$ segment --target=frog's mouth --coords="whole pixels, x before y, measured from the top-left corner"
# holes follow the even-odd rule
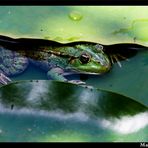
[[[92,75],[102,75],[110,71],[109,69],[108,71],[104,71],[99,73],[98,71],[98,73],[92,72],[86,72],[78,71],[74,73],[79,74]]]
[[[110,71],[112,67],[111,63],[110,62],[104,65],[100,68],[99,68],[95,71],[94,72],[90,71],[85,71],[77,69],[78,70],[74,69],[75,73],[79,74],[83,74],[94,75],[101,75]]]
[[[75,69],[71,70],[67,70],[64,74],[64,76],[71,75],[80,74],[84,75],[82,74],[87,75],[102,75],[110,71],[111,69],[111,65],[107,67],[106,68],[104,71],[96,72],[91,72],[83,71]]]

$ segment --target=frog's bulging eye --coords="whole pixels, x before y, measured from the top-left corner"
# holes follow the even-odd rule
[[[95,48],[96,46],[97,50],[99,50],[99,51],[104,49],[102,45],[98,44],[96,44]]]
[[[83,63],[81,64],[86,64],[90,61],[90,57],[91,58],[89,54],[85,53],[82,53],[82,54],[79,59],[81,59],[79,60]]]

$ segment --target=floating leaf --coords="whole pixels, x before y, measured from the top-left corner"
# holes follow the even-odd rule
[[[1,130],[0,141],[127,141],[132,139],[132,141],[142,140],[143,142],[148,137],[144,135],[143,129],[147,128],[148,121],[146,117],[147,117],[148,113],[147,112],[148,108],[145,106],[127,97],[110,92],[94,89],[85,88],[77,85],[59,82],[41,80],[39,81],[24,81],[11,84],[1,87],[0,92],[1,105],[0,110],[1,117],[0,121],[1,125],[0,130]],[[134,139],[135,135],[140,134],[138,133],[142,133],[142,137]],[[11,120],[13,120],[13,124],[9,124]],[[135,122],[138,122],[137,126]],[[129,138],[129,139],[127,137],[129,133]],[[133,128],[133,124],[135,125]],[[132,135],[134,136],[130,137]]]
[[[70,42],[69,38],[74,38],[73,42],[74,40],[86,41],[90,41],[97,42],[103,44],[129,43],[136,43],[147,46],[148,40],[148,28],[147,30],[148,18],[147,16],[148,10],[146,5],[145,7],[141,6],[136,7],[130,6],[117,6],[119,7],[111,6],[112,7],[104,6],[53,6],[55,7],[47,6],[35,6],[37,7],[32,6],[28,7],[24,6],[21,7],[17,6],[5,6],[7,7],[0,6],[0,30],[1,34],[7,36],[20,38],[21,37],[48,39],[52,40],[56,39],[61,42]]]

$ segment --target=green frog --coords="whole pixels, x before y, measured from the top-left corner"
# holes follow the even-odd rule
[[[0,35],[0,84],[6,84],[12,81],[11,80],[10,77],[24,72],[27,68],[30,63],[31,63],[42,69],[47,72],[47,77],[51,79],[62,81],[67,81],[73,83],[80,84],[84,84],[84,82],[79,80],[68,80],[65,76],[72,74],[79,74],[98,75],[103,74],[109,71],[115,62],[121,67],[120,60],[126,60],[130,57],[134,56],[138,52],[148,48],[141,45],[124,43],[124,44],[103,45],[96,43],[92,42],[82,41],[67,43],[66,44],[53,41],[40,39],[24,38],[19,38],[15,39],[8,37]]]
[[[1,64],[0,65],[0,83],[5,84],[9,83],[11,81],[10,77],[16,74],[19,74],[24,71],[27,67],[29,63],[31,63],[35,65],[39,68],[43,69],[48,72],[47,73],[47,77],[51,78],[52,79],[62,81],[66,81],[73,83],[79,84],[83,84],[85,82],[78,80],[66,80],[66,76],[70,74],[82,74],[99,75],[108,72],[111,68],[111,64],[110,60],[108,56],[103,50],[103,46],[99,45],[101,44],[82,42],[78,42],[67,44],[59,44],[54,42],[50,42],[47,44],[41,44],[37,41],[32,42],[31,44],[27,42],[22,42],[22,40],[17,40],[17,42],[11,43],[14,40],[9,40],[9,44],[2,44],[2,42],[0,42],[1,47],[0,50],[4,52],[8,55],[8,51],[9,51],[9,55],[11,54],[11,56],[10,56],[5,57],[5,54],[1,54],[0,57]],[[11,66],[7,66],[8,63]],[[7,64],[4,62],[7,61]],[[5,59],[8,58],[7,60]]]

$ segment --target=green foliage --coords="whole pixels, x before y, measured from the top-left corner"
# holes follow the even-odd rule
[[[148,107],[130,98],[117,94],[103,90],[86,88],[72,84],[60,82],[43,80],[37,81],[24,81],[11,84],[1,87],[0,91],[1,97],[0,96],[1,108],[1,118],[0,120],[1,124],[0,131],[1,129],[0,141],[115,141],[113,140],[120,141],[118,137],[122,137],[122,141],[130,141],[128,140],[136,141],[140,140],[144,141],[148,139],[147,138],[144,133],[143,128],[147,129],[147,123],[148,121],[144,119],[147,114]],[[135,124],[135,120],[141,120],[140,125],[132,130],[128,127],[132,128],[131,124]],[[142,132],[143,134],[140,139],[136,138],[136,139],[130,137],[131,135],[135,137],[137,135]],[[9,122],[13,117],[13,125]],[[121,123],[121,129],[117,126]],[[125,133],[129,138],[129,140],[125,135],[124,137]],[[130,122],[129,125],[125,122]],[[19,98],[19,104],[17,98]],[[125,127],[122,125],[125,124]],[[6,133],[4,132],[9,131]]]
[[[128,43],[138,43],[147,46],[148,36],[148,29],[147,27],[148,23],[148,19],[147,15],[148,11],[147,7],[140,6],[136,7],[132,6],[120,6],[116,7],[112,6],[111,7],[105,6],[48,6],[41,7],[43,6],[32,6],[28,7],[24,6],[0,6],[0,30],[1,34],[19,38],[22,37],[39,38],[59,41],[60,42],[69,42],[78,40],[85,41],[85,40],[90,41],[97,42],[103,44]]]

